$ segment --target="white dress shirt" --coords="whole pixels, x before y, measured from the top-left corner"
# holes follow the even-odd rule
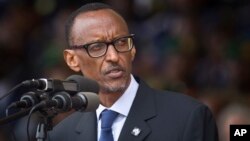
[[[114,139],[114,141],[118,141],[119,136],[123,126],[127,117],[137,92],[139,84],[138,86],[138,84],[135,80],[133,76],[131,74],[131,81],[128,87],[124,93],[110,108],[104,107],[104,106],[100,104],[96,111],[98,122],[98,139],[99,141],[101,130],[101,123],[100,116],[101,112],[105,109],[109,109],[115,111],[119,114],[113,123],[112,128],[112,132]]]

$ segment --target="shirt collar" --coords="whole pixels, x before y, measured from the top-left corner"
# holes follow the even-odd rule
[[[115,111],[124,116],[127,117],[133,102],[136,95],[137,90],[139,85],[134,78],[132,74],[131,76],[131,81],[128,87],[121,97],[109,108],[102,106],[104,105],[99,104],[99,106],[96,111],[97,117],[99,120],[100,115],[103,110],[108,109]]]

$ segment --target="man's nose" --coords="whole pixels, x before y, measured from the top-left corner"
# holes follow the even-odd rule
[[[108,48],[107,49],[106,58],[108,61],[117,62],[119,60],[119,56],[117,55],[119,55],[114,46],[115,45],[109,44]]]

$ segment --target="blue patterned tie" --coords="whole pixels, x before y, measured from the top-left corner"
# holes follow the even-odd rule
[[[117,112],[110,110],[104,110],[101,114],[101,133],[99,141],[114,141],[112,133],[112,128],[111,128],[113,123],[116,118],[118,114]]]

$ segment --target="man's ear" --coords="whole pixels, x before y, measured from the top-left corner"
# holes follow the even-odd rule
[[[133,61],[135,57],[136,51],[136,50],[134,46],[131,51],[131,61]]]
[[[76,72],[79,72],[80,71],[80,67],[78,59],[78,57],[75,52],[76,51],[66,49],[65,51],[64,49],[64,59],[69,67],[71,69]]]

